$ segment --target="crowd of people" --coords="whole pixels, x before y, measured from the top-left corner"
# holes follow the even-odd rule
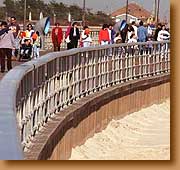
[[[107,25],[105,23],[99,33],[99,44],[102,45],[112,44],[127,43],[147,42],[149,43],[145,46],[139,46],[135,45],[133,46],[129,46],[128,51],[129,53],[134,54],[135,50],[138,49],[141,55],[142,55],[144,51],[148,52],[150,54],[152,53],[152,49],[153,47],[152,42],[155,41],[161,41],[168,40],[170,39],[170,35],[169,30],[164,24],[158,23],[156,28],[149,24],[144,24],[142,20],[138,23],[137,24],[134,20],[131,24],[127,24],[125,20],[124,21],[123,20],[119,26],[118,24],[118,30],[115,24],[115,30],[112,25],[112,24]],[[167,49],[167,45],[161,46],[161,50],[159,46],[157,49],[159,48],[161,51],[165,51]]]
[[[75,48],[79,47],[78,46],[78,42],[80,42],[80,47],[86,47],[91,46],[92,40],[91,36],[90,35],[90,30],[88,26],[84,26],[82,31],[80,34],[80,31],[78,27],[78,23],[76,22],[75,21],[72,25],[70,24],[67,28],[65,36],[65,41],[67,44],[67,50]],[[63,40],[63,35],[61,27],[60,28],[59,23],[57,23],[56,22],[55,26],[52,31],[52,40],[54,48],[54,51],[57,51],[55,47],[57,43],[58,38],[59,39],[58,46],[59,46],[58,51],[60,51],[60,47],[61,43]],[[58,31],[59,33],[59,34],[57,33]],[[57,25],[57,24],[58,24],[58,28]],[[56,38],[56,42],[55,40]]]
[[[5,72],[5,59],[7,56],[7,69],[9,70],[13,67],[11,62],[12,58],[16,60],[36,58],[39,58],[40,55],[39,52],[42,45],[41,36],[38,31],[35,31],[32,24],[28,24],[25,30],[22,31],[14,16],[10,18],[9,22],[2,21],[0,25],[0,58],[1,72]],[[165,25],[159,23],[154,30],[150,25],[145,25],[141,20],[138,24],[134,21],[128,25],[124,20],[123,26],[115,30],[113,24],[103,24],[102,29],[99,30],[99,34],[98,39],[99,45],[103,45],[125,43],[148,42],[157,41],[161,41],[170,39],[170,34],[168,30]],[[60,51],[62,42],[65,41],[67,45],[67,50],[79,47],[88,47],[92,46],[93,40],[91,36],[91,31],[87,25],[83,27],[82,31],[78,28],[78,24],[76,21],[68,26],[64,38],[63,33],[60,23],[56,22],[51,32],[51,36],[52,40],[53,48],[54,51]]]
[[[142,42],[146,42],[150,40],[154,41],[158,41],[169,40],[170,38],[170,34],[168,31],[168,30],[165,25],[159,23],[156,29],[153,29],[149,24],[145,25],[144,25],[143,21],[140,21],[138,25],[137,25],[134,20],[131,24],[126,24],[124,28],[125,29],[120,30],[115,32],[111,24],[110,25],[104,24],[102,27],[102,28],[99,33],[99,44],[103,45],[107,44],[120,43],[124,43]]]
[[[33,26],[32,24],[28,24],[25,30],[22,31],[14,16],[12,16],[9,21],[10,22],[2,21],[0,23],[0,63],[1,73],[5,72],[5,61],[7,57],[7,70],[9,71],[12,67],[12,60],[16,60],[27,59],[36,58],[40,57],[39,52],[42,44],[40,35],[38,31],[34,31]]]
[[[168,40],[170,39],[170,35],[169,30],[164,24],[159,23],[156,28],[154,28],[149,24],[144,24],[142,20],[138,23],[137,24],[134,20],[133,22],[129,24],[125,24],[124,28],[123,29],[119,28],[119,30],[114,30],[113,25],[111,24],[103,24],[102,28],[99,32],[99,36],[98,39],[99,45],[104,45],[122,43],[129,43],[144,42],[161,41]],[[77,25],[76,21],[72,26],[69,26],[66,32],[65,41],[66,39],[67,45],[67,49],[76,48],[79,41],[79,46],[82,47],[88,47],[92,45],[92,40],[90,32],[91,31],[88,26],[84,26],[81,35]],[[78,30],[76,31],[73,30]]]

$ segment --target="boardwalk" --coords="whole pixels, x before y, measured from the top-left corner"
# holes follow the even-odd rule
[[[112,120],[108,126],[103,132],[96,134],[83,145],[74,149],[72,153],[71,159],[90,160],[98,159],[99,160],[103,159],[104,160],[139,160],[170,160],[170,103],[168,99],[167,101],[159,105],[154,105],[148,108],[142,109],[141,111],[133,113],[119,120]]]
[[[12,64],[13,68],[16,66],[21,64],[25,62],[13,61],[12,60]],[[8,71],[7,72],[7,69],[5,73],[1,73],[0,71],[0,81]]]

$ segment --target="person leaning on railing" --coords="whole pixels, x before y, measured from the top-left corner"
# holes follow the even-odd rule
[[[12,54],[12,49],[15,49],[15,41],[13,33],[8,27],[7,22],[3,21],[1,23],[0,40],[0,58],[1,68],[1,72],[5,72],[5,59],[7,56],[7,66],[8,72],[11,68],[12,70],[12,64],[11,60]]]

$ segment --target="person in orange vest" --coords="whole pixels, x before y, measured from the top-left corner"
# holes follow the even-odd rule
[[[81,36],[82,41],[83,45],[83,47],[87,47],[91,46],[92,42],[92,38],[90,36],[90,28],[89,30],[88,26],[84,26]]]
[[[19,61],[21,61],[21,59],[31,59],[32,57],[32,47],[33,41],[32,37],[35,32],[33,28],[32,24],[28,24],[27,27],[27,29],[23,32],[21,34],[22,38],[21,43],[20,52]]]
[[[34,59],[41,57],[40,56],[39,52],[41,47],[41,42],[42,44],[40,35],[38,31],[37,31],[32,35],[33,43],[33,55]]]
[[[34,33],[35,32],[33,28],[32,24],[28,24],[27,27],[26,31],[25,32],[26,35],[25,36],[26,39],[32,40],[32,36]]]

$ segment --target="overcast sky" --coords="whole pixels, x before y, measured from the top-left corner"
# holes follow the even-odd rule
[[[107,13],[110,13],[121,7],[126,5],[126,0],[86,0],[86,6],[87,8],[91,8],[94,11],[101,10]],[[169,0],[161,0],[160,7],[160,13],[161,17],[164,16],[168,17],[169,18],[170,9],[170,5]],[[148,11],[152,11],[153,7],[153,4],[154,0],[129,0],[129,2],[133,2],[133,1],[138,3],[144,7],[144,8],[150,10]],[[55,0],[58,2],[62,2],[66,4],[76,4],[80,6],[83,6],[83,0]],[[45,2],[49,2],[51,0],[44,0]],[[0,0],[0,4],[2,4],[3,0]]]

